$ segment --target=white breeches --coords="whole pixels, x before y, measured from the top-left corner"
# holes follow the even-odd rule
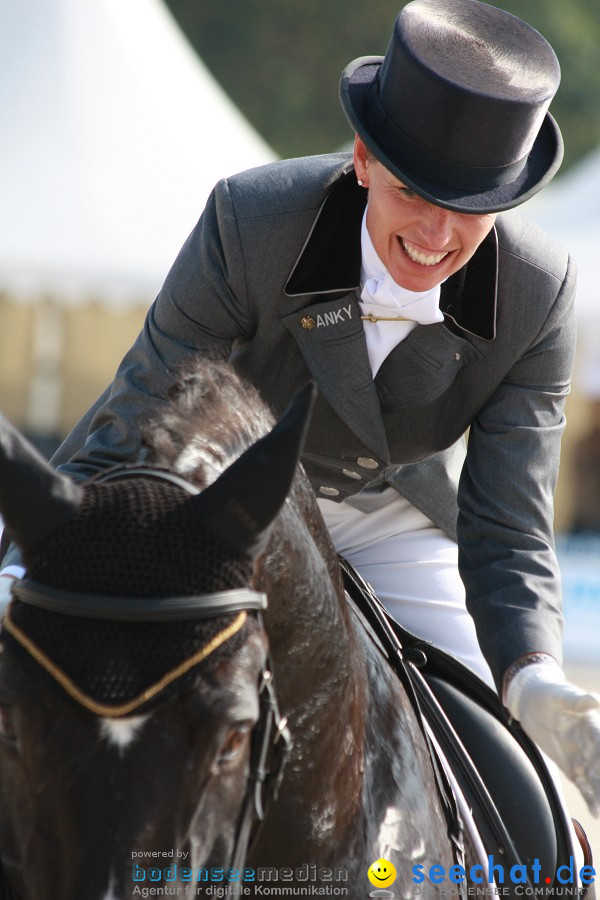
[[[465,664],[489,685],[494,687],[490,670],[479,649],[473,621],[465,606],[465,591],[458,572],[458,546],[418,510],[390,487],[383,495],[390,502],[369,513],[361,512],[348,504],[319,499],[319,505],[336,550],[351,563],[371,586],[389,613],[408,631],[431,642]]]

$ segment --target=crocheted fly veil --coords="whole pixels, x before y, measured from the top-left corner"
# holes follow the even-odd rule
[[[74,518],[31,552],[23,553],[28,576],[35,583],[74,593],[150,598],[204,594],[248,585],[252,574],[252,560],[236,552],[200,526],[184,489],[145,477],[85,486],[81,504]],[[99,704],[122,708],[195,654],[233,619],[233,615],[197,621],[111,621],[52,612],[15,600],[10,614],[12,622],[79,690]],[[198,671],[196,666],[159,693],[161,697],[190,685]],[[219,654],[206,659],[205,669],[224,654],[234,652],[242,639],[241,630],[223,645]],[[152,699],[138,707],[142,711],[150,706]]]
[[[256,557],[264,552],[273,522],[289,490],[303,439],[313,392],[304,389],[273,430],[243,453],[212,485],[201,492],[166,479],[158,472],[120,473],[117,479],[76,485],[52,470],[5,420],[0,420],[0,510],[22,553],[28,576],[15,593],[1,641],[26,650],[52,674],[52,667],[97,705],[126,712],[128,704],[165,679],[168,684],[134,708],[141,712],[168,693],[189,685],[199,670],[194,665],[170,682],[165,676],[197,657],[206,675],[223,653],[232,654],[248,632],[235,614],[169,619],[157,621],[106,619],[56,611],[17,599],[27,585],[39,585],[67,598],[147,598],[148,605],[164,598],[189,597],[200,604],[214,593],[249,586]],[[26,516],[28,508],[42,516]]]

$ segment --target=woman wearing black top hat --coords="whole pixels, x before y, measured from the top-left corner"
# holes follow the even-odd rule
[[[403,626],[443,647],[496,685],[512,715],[579,786],[592,810],[600,809],[600,700],[569,684],[561,668],[561,588],[553,541],[552,505],[574,348],[574,268],[568,254],[538,229],[517,217],[499,214],[524,202],[552,179],[562,160],[562,139],[548,108],[559,84],[559,66],[551,47],[537,31],[505,12],[473,0],[413,0],[398,15],[386,56],[356,59],[343,73],[340,99],[356,134],[354,152],[278,162],[220,182],[171,270],[140,335],[109,388],[69,436],[54,461],[77,478],[140,455],[139,425],[164,405],[177,370],[203,354],[227,356],[279,413],[295,389],[312,376],[320,390],[303,460],[338,550],[355,564]]]

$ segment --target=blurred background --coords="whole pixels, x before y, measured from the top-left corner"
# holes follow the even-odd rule
[[[0,0],[0,115],[4,124],[0,161],[0,409],[48,455],[110,380],[120,359],[139,331],[145,314],[180,247],[199,216],[211,188],[218,178],[273,159],[339,150],[352,138],[338,100],[338,82],[343,67],[356,56],[384,54],[395,16],[403,4],[386,0],[227,0]],[[579,264],[578,322],[579,347],[556,501],[556,524],[565,594],[567,664],[578,682],[600,691],[600,312],[595,264],[600,248],[600,16],[598,0],[505,0],[495,4],[529,21],[551,41],[562,63],[562,84],[552,109],[565,137],[565,161],[561,173],[544,193],[521,209],[567,244]],[[600,856],[600,829],[593,834]]]

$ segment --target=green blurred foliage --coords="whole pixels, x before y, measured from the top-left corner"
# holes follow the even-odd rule
[[[372,0],[360,3],[356,0],[165,0],[173,14],[211,72],[258,131],[283,158],[336,150],[353,137],[338,100],[338,80],[345,65],[357,56],[385,54],[395,16],[403,4],[386,0]],[[565,137],[565,169],[600,142],[600,0],[503,0],[494,4],[528,21],[549,39],[561,60],[562,84],[552,108]]]

